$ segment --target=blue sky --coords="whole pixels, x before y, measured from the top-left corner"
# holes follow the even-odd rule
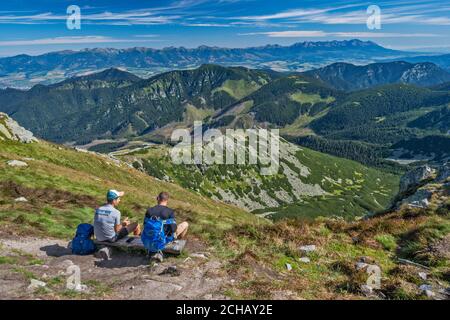
[[[24,53],[35,54],[58,50],[103,47],[121,48],[139,46],[159,48],[171,46],[195,47],[202,45],[229,47],[244,47],[274,44],[288,45],[296,42],[353,39],[371,40],[390,48],[434,52],[450,52],[450,1],[422,1],[418,0],[378,1],[269,0],[85,0],[3,0],[0,6],[0,57]],[[81,9],[81,30],[69,30],[66,25],[68,5],[78,5]],[[366,26],[368,5],[378,5],[381,10],[381,30],[371,30]]]

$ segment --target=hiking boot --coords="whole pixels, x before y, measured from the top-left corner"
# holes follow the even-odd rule
[[[103,260],[111,260],[111,252],[110,248],[106,247],[105,247],[103,248],[102,248],[94,254],[94,256]]]
[[[163,254],[160,252],[158,252],[151,256],[151,260],[153,260],[157,261],[161,263],[163,262]]]

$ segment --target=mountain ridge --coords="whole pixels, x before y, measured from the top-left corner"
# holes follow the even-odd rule
[[[305,72],[304,74],[321,80],[332,85],[337,90],[352,91],[393,83],[398,83],[413,84],[421,86],[434,86],[445,82],[450,81],[450,73],[449,73],[430,62],[410,63],[402,61],[375,63],[362,66],[342,62],[338,63],[334,63],[325,67]]]
[[[336,41],[303,42],[294,44],[290,46],[272,45],[244,48],[227,48],[200,46],[196,48],[172,47],[158,49],[139,47],[123,49],[104,49],[100,48],[72,51],[52,52],[37,56],[22,55],[11,57],[0,58],[0,86],[5,87],[9,86],[26,88],[30,87],[34,79],[38,78],[40,83],[47,84],[57,82],[76,75],[112,67],[121,67],[133,72],[142,77],[147,77],[157,73],[183,68],[194,68],[206,63],[221,64],[227,66],[243,66],[262,69],[267,68],[279,71],[297,71],[347,59],[363,62],[372,61],[376,57],[390,58],[409,55],[405,52],[397,51],[382,47],[371,41],[352,40]]]

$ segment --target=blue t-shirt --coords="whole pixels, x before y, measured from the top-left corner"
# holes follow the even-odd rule
[[[115,230],[115,226],[120,224],[121,215],[120,211],[116,209],[110,204],[106,204],[96,209],[94,219],[94,230],[95,236],[98,241],[102,241],[111,240],[116,234]]]

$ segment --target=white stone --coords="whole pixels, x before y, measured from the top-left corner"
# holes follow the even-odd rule
[[[193,253],[192,252],[191,257],[203,259],[208,259],[208,258],[205,254],[201,253]]]
[[[292,268],[291,264],[287,263],[286,262],[286,267],[289,272],[290,270],[291,272]]]
[[[364,268],[368,267],[368,264],[363,262],[357,262],[356,265],[356,269],[359,270],[366,269]]]
[[[88,291],[88,287],[87,286],[82,284],[78,284],[78,286],[77,284],[73,290],[77,292],[86,292]]]
[[[33,290],[41,287],[45,287],[46,285],[46,283],[35,279],[31,279],[31,282],[29,286],[28,287],[29,290]]]
[[[312,252],[316,250],[316,246],[314,245],[304,245],[306,246],[302,246],[298,249],[301,251],[307,253]]]
[[[14,167],[27,167],[28,165],[27,163],[19,160],[11,160],[7,162],[8,165]]]
[[[418,274],[421,279],[426,280],[427,280],[427,273],[423,272],[419,272]]]
[[[71,260],[67,259],[63,261],[58,265],[61,266],[61,267],[66,269],[70,266],[74,264],[73,263]],[[65,272],[65,271],[66,270],[62,271]]]
[[[300,260],[298,261],[305,263],[310,263],[310,259],[307,257],[302,257],[298,259]]]
[[[18,202],[28,202],[28,200],[24,197],[20,197],[18,198],[17,198],[13,201]]]
[[[435,293],[433,291],[429,290],[425,290],[423,293],[428,297],[431,298],[435,296]]]

